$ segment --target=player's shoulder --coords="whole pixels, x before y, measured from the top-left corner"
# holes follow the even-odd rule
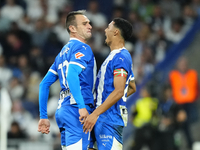
[[[81,42],[80,41],[79,45],[77,45],[79,49],[88,50],[86,51],[91,51],[91,48],[88,44]]]
[[[130,59],[131,55],[130,52],[125,48],[121,50],[120,54],[124,56],[125,57],[129,57]]]
[[[129,54],[128,50],[124,49],[123,48],[120,52],[115,55],[114,59],[118,59],[124,61],[132,61],[130,53]]]
[[[71,38],[69,42],[67,43],[72,44],[73,44],[73,46],[80,49],[81,48],[87,49],[91,49],[89,45],[85,43],[84,43],[81,41],[75,38]]]

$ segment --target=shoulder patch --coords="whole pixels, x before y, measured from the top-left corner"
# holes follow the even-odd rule
[[[79,59],[84,56],[86,56],[80,52],[79,52],[75,54],[75,58],[78,59]]]

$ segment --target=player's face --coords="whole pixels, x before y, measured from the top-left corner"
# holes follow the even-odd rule
[[[109,47],[112,42],[112,38],[114,35],[115,27],[114,26],[114,22],[112,21],[105,30],[105,35],[106,37],[105,42]]]
[[[76,15],[76,20],[77,24],[76,29],[77,27],[77,32],[78,36],[84,39],[85,40],[89,39],[89,37],[90,39],[92,35],[91,33],[92,25],[91,27],[90,22],[88,18],[84,15]]]

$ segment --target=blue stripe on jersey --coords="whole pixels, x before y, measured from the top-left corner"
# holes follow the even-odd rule
[[[130,53],[124,48],[123,49],[113,50],[106,59],[103,64],[102,64],[97,76],[96,86],[97,92],[97,101],[96,103],[97,107],[101,105],[111,93],[114,89],[114,78],[113,73],[115,69],[121,68],[125,69],[128,73],[127,79],[124,92],[124,96],[114,105],[109,109],[107,111],[100,115],[99,120],[104,121],[117,125],[126,126],[127,120],[127,114],[126,103],[127,95],[128,85],[130,81],[134,77],[132,69],[132,61]]]

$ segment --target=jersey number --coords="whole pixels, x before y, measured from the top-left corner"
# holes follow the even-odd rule
[[[61,70],[61,72],[63,84],[67,90],[67,88],[68,88],[66,80],[66,78],[68,71],[68,66],[69,64],[67,60],[64,61],[64,62],[58,65],[58,70]],[[59,109],[60,108],[62,103],[64,99],[65,98],[61,98],[61,96],[58,102],[58,108],[56,109]]]
[[[68,86],[65,84],[67,84],[66,79],[66,78],[68,71],[68,66],[69,64],[67,60],[66,59],[63,63],[59,64],[58,69],[61,69],[61,73],[62,77],[63,81],[62,79],[63,83],[63,84],[66,88],[67,90]],[[65,71],[65,72],[64,73],[64,71]]]

